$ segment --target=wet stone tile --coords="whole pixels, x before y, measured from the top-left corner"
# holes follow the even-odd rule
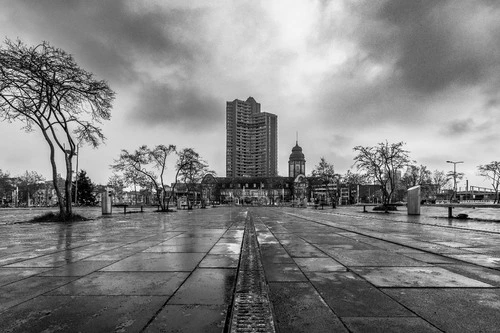
[[[269,288],[270,297],[278,331],[283,332],[348,332],[338,318],[323,301],[320,296],[309,283],[270,283]]]
[[[469,278],[486,283],[493,286],[500,287],[500,271],[493,269],[488,268],[464,263],[459,264],[451,265],[439,265],[442,267],[450,271]]]
[[[420,318],[412,317],[390,317],[386,318],[368,317],[357,317],[351,318],[347,317],[343,317],[342,320],[350,331],[354,333],[398,333],[402,332],[409,333],[436,332],[442,332]]]
[[[8,308],[21,303],[66,284],[76,279],[75,277],[39,277],[33,276],[22,280],[11,283],[0,288],[0,312]]]
[[[375,317],[403,317],[414,316],[411,312],[370,284],[349,272],[330,272],[326,273],[314,272],[307,273],[309,279],[327,303],[338,316],[343,317],[358,317],[362,316]]]
[[[233,290],[236,277],[236,269],[223,269],[199,268],[194,271],[179,289],[175,293],[167,304],[230,304],[233,294]]]
[[[319,250],[313,246],[306,243],[293,243],[289,244],[283,245],[287,252],[293,257],[327,257],[327,255]]]
[[[240,254],[241,250],[241,243],[225,244],[221,244],[217,243],[210,251],[209,254]]]
[[[302,271],[330,272],[337,271],[346,271],[346,267],[342,265],[336,261],[330,258],[294,258],[295,263],[300,267]]]
[[[142,252],[149,253],[153,253],[176,252],[193,253],[196,252],[201,253],[205,253],[209,251],[213,246],[212,244],[182,244],[180,245],[163,244],[151,247],[144,250]]]
[[[446,257],[446,256],[428,253],[404,253],[404,255],[413,259],[430,264],[447,264],[460,263],[457,260]]]
[[[266,277],[267,281],[279,281],[284,282],[282,281],[294,282],[307,281],[307,279],[295,263],[291,264],[283,263],[285,264],[279,263],[270,263],[272,264],[263,263]]]
[[[440,267],[366,267],[362,268],[353,268],[354,271],[373,284],[378,287],[466,287],[472,287],[487,288],[492,286],[487,284],[452,272]]]
[[[198,267],[205,268],[237,268],[239,261],[239,255],[235,254],[208,254],[201,262]]]
[[[427,264],[393,252],[382,250],[345,250],[337,249],[339,250],[328,252],[332,257],[341,263],[349,267],[358,266],[426,266]]]
[[[500,289],[494,289],[420,288],[390,288],[383,291],[413,311],[418,315],[444,332],[498,332],[498,322],[500,307]]]
[[[0,258],[0,266],[2,266],[14,263],[23,261],[25,260],[34,258],[42,256],[42,254],[40,253],[34,253],[30,251],[30,252],[17,253],[4,256]]]
[[[82,260],[59,267],[54,269],[48,270],[38,275],[40,276],[84,276],[107,266],[115,262],[113,261],[84,261]]]
[[[450,254],[449,257],[453,258],[478,265],[491,268],[500,268],[500,257],[498,256],[493,256],[481,254]]]
[[[0,268],[0,286],[2,286],[14,282],[27,278],[27,277],[39,274],[48,270],[48,268]]]
[[[174,291],[178,288],[190,273],[184,272],[96,272],[69,283],[49,293],[49,295],[146,295],[172,295]]]
[[[139,332],[162,306],[166,298],[161,296],[40,296],[36,298],[3,312],[0,327],[0,332],[87,332],[91,333],[98,332]]]
[[[166,305],[144,332],[160,332],[165,333],[169,332],[176,333],[190,333],[194,332],[215,333],[219,333],[223,331],[228,310],[228,305],[197,305],[190,304],[186,305]]]
[[[101,270],[103,271],[191,271],[196,267],[203,257],[204,253],[139,253],[119,261]]]

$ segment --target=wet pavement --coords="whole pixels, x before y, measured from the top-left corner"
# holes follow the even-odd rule
[[[0,231],[0,332],[246,332],[326,332],[497,332],[500,319],[500,222],[461,221],[431,216],[408,216],[402,213],[362,213],[362,207],[316,210],[311,209],[252,207],[219,207],[172,213],[115,214],[109,217],[69,224],[45,223],[12,223],[4,216]]]

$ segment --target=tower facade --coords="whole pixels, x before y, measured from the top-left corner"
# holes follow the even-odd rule
[[[261,112],[261,105],[255,101],[254,97],[249,97],[245,102],[237,99],[231,102],[226,102],[226,176],[231,177],[254,176],[277,176],[277,115],[265,112]]]
[[[289,177],[291,177],[295,178],[300,174],[305,175],[305,161],[306,163],[305,157],[302,151],[302,148],[298,145],[298,141],[297,141],[295,146],[292,148],[292,152],[289,158],[289,163],[288,161],[289,169]]]

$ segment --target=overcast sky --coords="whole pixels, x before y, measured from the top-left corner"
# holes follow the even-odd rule
[[[396,142],[404,141],[412,159],[432,170],[453,170],[446,160],[465,161],[457,166],[473,186],[488,186],[477,174],[477,165],[500,160],[500,0],[427,0],[355,1],[257,0],[197,1],[180,0],[156,1],[38,1],[2,0],[0,15],[0,32],[5,37],[35,44],[45,41],[72,54],[80,66],[108,82],[116,94],[111,120],[103,125],[107,143],[95,150],[87,146],[80,149],[79,168],[85,170],[94,182],[105,183],[111,174],[109,167],[122,149],[132,150],[143,144],[176,144],[179,148],[194,147],[218,174],[225,177],[225,102],[255,97],[265,111],[278,115],[279,174],[286,176],[288,158],[295,143],[296,131],[306,159],[306,172],[310,172],[323,155],[341,175],[353,166],[354,146],[373,146],[382,141]],[[28,170],[35,170],[49,177],[50,166],[47,149],[40,132],[24,134],[19,123],[0,122],[0,169],[16,175]]]

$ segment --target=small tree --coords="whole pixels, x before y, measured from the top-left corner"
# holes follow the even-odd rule
[[[134,169],[130,169],[130,170],[125,171],[123,175],[123,180],[125,185],[133,188],[134,194],[134,200],[136,205],[137,205],[138,199],[137,194],[138,196],[138,186],[139,188],[140,189],[149,188],[150,183],[147,177],[142,173]]]
[[[171,192],[172,194],[177,183],[177,178],[180,177],[180,181],[182,181],[186,186],[188,193],[196,193],[196,188],[200,183],[203,177],[208,173],[215,174],[213,171],[208,170],[208,166],[206,162],[201,159],[200,155],[191,148],[185,148],[178,153],[179,158],[176,164],[177,173],[176,174],[174,186],[172,186]],[[192,209],[192,203],[188,194],[188,209]]]
[[[96,187],[88,176],[85,170],[80,170],[80,171],[77,177],[78,184],[77,193],[77,200],[79,205],[88,206],[92,206],[96,205],[97,201],[95,195],[95,191]]]
[[[378,144],[377,146],[369,147],[358,146],[354,147],[354,151],[356,151],[357,155],[354,160],[358,170],[364,170],[370,178],[378,182],[381,186],[383,197],[383,204],[387,205],[391,202],[393,194],[396,188],[397,176],[398,171],[410,163],[409,152],[403,148],[404,142],[393,143],[389,144],[387,141]]]
[[[167,146],[159,145],[150,150],[146,145],[142,145],[139,149],[132,153],[130,153],[126,150],[122,150],[119,159],[115,160],[115,164],[111,166],[114,171],[125,173],[140,173],[155,189],[158,203],[162,211],[168,211],[168,200],[166,200],[166,186],[164,176],[166,168],[167,157],[172,153],[176,151],[176,147],[172,145]]]
[[[39,129],[49,147],[53,182],[57,197],[61,219],[67,220],[72,217],[71,189],[72,185],[72,161],[75,156],[78,142],[86,142],[95,148],[105,139],[100,127],[101,120],[109,120],[114,94],[106,82],[94,79],[93,74],[81,69],[69,54],[44,42],[35,46],[28,46],[19,40],[14,42],[7,39],[5,48],[0,48],[0,117],[10,122],[17,121],[24,123],[24,129],[28,132]],[[57,176],[56,153],[62,154],[65,162],[66,174],[63,194],[57,185]]]
[[[487,164],[478,166],[479,175],[491,181],[492,186],[495,192],[495,198],[494,202],[495,204],[499,203],[499,198],[500,176],[500,161],[493,161]]]
[[[31,206],[32,195],[36,192],[41,188],[44,187],[44,183],[45,179],[42,175],[39,174],[35,171],[26,171],[25,173],[18,177],[19,179],[18,185],[20,190],[23,194],[22,196],[28,206]]]
[[[349,185],[363,185],[368,184],[368,177],[366,174],[354,173],[349,170],[348,170],[345,175],[342,176],[341,179],[342,182]]]
[[[445,172],[440,170],[434,170],[431,177],[431,181],[435,188],[436,192],[436,194],[441,193],[442,189],[448,184],[449,180],[449,178],[447,177]]]
[[[331,186],[337,183],[340,178],[340,175],[335,173],[334,166],[333,164],[328,163],[324,157],[321,157],[319,164],[315,166],[311,173],[312,176],[320,178],[327,191],[327,194],[330,199],[332,205],[332,209],[336,207],[336,202],[337,196],[336,191],[331,191]]]
[[[123,191],[125,187],[125,183],[124,178],[123,176],[115,173],[113,173],[111,177],[108,179],[107,186],[112,188],[115,197],[118,201],[122,201],[123,199]]]
[[[11,198],[11,194],[12,192],[15,188],[15,186],[13,186],[12,180],[10,177],[10,173],[6,171],[5,172],[0,169],[0,204],[4,205],[8,203]]]

